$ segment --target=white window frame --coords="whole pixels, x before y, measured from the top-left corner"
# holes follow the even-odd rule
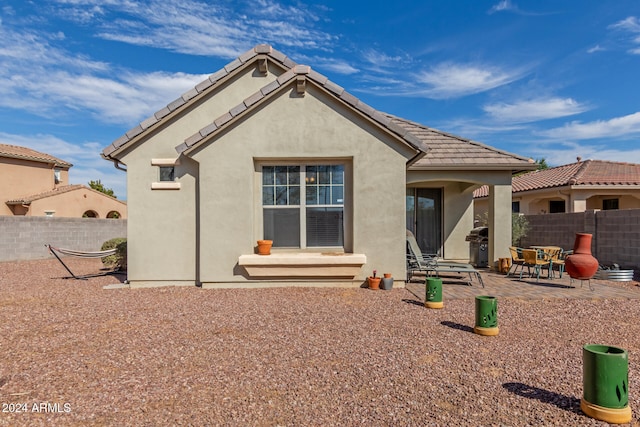
[[[350,210],[349,205],[347,202],[348,195],[352,194],[349,188],[352,186],[350,176],[350,161],[345,159],[315,159],[311,160],[292,161],[288,160],[261,161],[256,163],[257,179],[257,190],[259,202],[259,213],[256,218],[259,225],[260,232],[259,239],[263,239],[264,229],[263,231],[264,219],[263,213],[266,206],[267,209],[290,209],[294,208],[298,210],[300,217],[300,247],[274,247],[273,250],[282,250],[287,251],[294,250],[299,250],[303,251],[310,250],[314,251],[323,250],[345,252],[348,246],[350,241],[349,237],[351,224],[347,216]],[[300,166],[300,205],[263,205],[262,193],[263,191],[262,168],[265,166]],[[306,169],[309,166],[333,166],[335,165],[342,165],[344,169],[343,182],[343,200],[342,204],[320,204],[306,205],[306,187],[305,183]],[[307,246],[306,211],[307,207],[341,207],[343,218],[343,246]]]
[[[181,187],[180,182],[175,181],[175,166],[180,165],[180,159],[164,158],[155,158],[151,160],[151,165],[157,168],[157,181],[151,183],[151,190],[179,190]],[[169,167],[174,168],[174,181],[160,181],[160,168],[166,168]]]

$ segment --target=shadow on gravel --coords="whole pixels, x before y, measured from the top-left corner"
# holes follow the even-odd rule
[[[467,332],[474,333],[474,332],[473,328],[467,325],[464,325],[457,323],[449,321],[442,321],[441,324],[445,326]]]
[[[411,304],[419,306],[424,307],[424,303],[421,302],[416,300],[408,299],[403,299],[402,301],[408,304]]]
[[[551,404],[561,409],[577,414],[581,413],[580,406],[580,399],[571,396],[567,396],[543,389],[517,382],[511,382],[501,385],[507,390],[517,395],[531,399],[535,399],[541,402]]]

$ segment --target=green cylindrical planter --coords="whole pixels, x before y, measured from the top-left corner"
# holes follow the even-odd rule
[[[585,344],[583,348],[583,397],[581,401],[581,410],[590,417],[611,423],[621,424],[630,422],[632,418],[631,410],[628,404],[628,352],[621,348],[606,345],[594,344]]]
[[[493,336],[499,333],[497,314],[497,301],[496,297],[490,296],[475,296],[475,322],[474,333],[487,336]]]
[[[442,279],[438,277],[428,277],[426,280],[426,295],[425,306],[429,308],[439,309],[444,307],[443,301],[442,294]]]

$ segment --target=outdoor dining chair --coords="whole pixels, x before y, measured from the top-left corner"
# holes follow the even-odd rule
[[[512,263],[511,267],[507,273],[507,277],[512,274],[516,274],[518,267],[522,270],[524,263],[524,258],[522,257],[522,253],[523,249],[515,246],[510,246],[509,249],[511,255]]]
[[[546,256],[544,252],[533,249],[523,249],[522,253],[524,261],[523,266],[526,266],[528,271],[529,276],[532,277],[531,272],[531,268],[533,268],[536,275],[537,281],[539,281],[541,270],[546,267],[550,273],[551,263],[552,261]],[[522,268],[520,274],[520,279],[522,279],[523,272],[524,268]]]

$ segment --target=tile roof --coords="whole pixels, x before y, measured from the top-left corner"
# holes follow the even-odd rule
[[[113,197],[103,193],[81,184],[75,184],[71,185],[61,186],[54,189],[32,195],[17,198],[6,201],[6,204],[12,205],[21,204],[29,204],[34,201],[38,200],[81,189],[85,189],[99,194],[103,196],[108,197],[112,199],[121,203],[126,204],[126,203]]]
[[[73,166],[72,164],[50,155],[43,153],[24,147],[4,144],[0,144],[0,157],[2,157],[29,160],[49,164],[53,163],[56,167],[69,168]]]
[[[235,118],[243,114],[271,94],[297,80],[299,82],[310,81],[322,88],[339,100],[390,131],[419,152],[412,160],[411,169],[434,169],[439,168],[484,169],[488,167],[509,169],[528,170],[534,167],[533,160],[424,126],[377,110],[364,103],[324,76],[305,65],[299,65],[268,45],[257,46],[246,52],[188,92],[129,131],[103,150],[102,157],[115,159],[117,155],[116,151],[125,146],[136,137],[157,124],[174,111],[183,108],[202,96],[206,90],[222,81],[237,69],[264,58],[275,61],[286,71],[277,78],[216,119],[176,147],[178,153],[185,153],[194,148]]]
[[[472,169],[479,166],[484,169],[488,167],[509,169],[513,168],[529,170],[536,167],[532,159],[497,149],[493,147],[448,133],[414,122],[387,114],[393,124],[406,130],[422,141],[429,151],[425,156],[409,167],[410,170],[439,169]]]
[[[212,74],[205,80],[201,82],[178,98],[148,118],[144,120],[137,126],[131,129],[104,149],[101,155],[105,158],[110,158],[113,153],[147,130],[155,126],[172,113],[194,103],[199,99],[214,86],[224,80],[238,69],[257,60],[260,55],[271,60],[286,69],[292,69],[296,64],[284,54],[274,49],[270,45],[260,44],[244,53],[218,71]]]
[[[186,153],[201,143],[233,119],[249,111],[272,93],[276,93],[279,89],[287,87],[294,81],[298,83],[310,81],[322,88],[341,101],[399,137],[418,152],[422,153],[429,150],[419,138],[401,127],[395,125],[387,114],[378,111],[367,105],[335,83],[331,82],[328,78],[305,65],[295,65],[295,66],[247,98],[243,102],[232,108],[226,113],[216,119],[210,124],[188,138],[175,149],[180,153]]]
[[[595,160],[585,160],[565,165],[531,172],[514,177],[512,181],[513,193],[549,188],[567,186],[600,186],[604,187],[627,186],[640,186],[640,164]],[[483,186],[474,191],[474,198],[488,196],[488,186]]]

